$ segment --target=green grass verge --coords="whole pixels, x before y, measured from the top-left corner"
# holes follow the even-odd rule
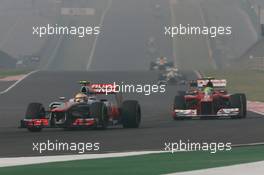
[[[29,73],[29,72],[33,70],[18,69],[6,69],[4,70],[0,70],[0,78],[6,77],[9,76],[20,75]]]
[[[240,92],[246,94],[248,99],[251,100],[263,101],[264,103],[264,89],[263,91],[264,83],[264,71],[246,70],[222,70],[220,71],[205,71],[204,74],[206,76],[212,76],[216,78],[223,79],[227,79],[227,90],[232,93]]]
[[[139,156],[133,156],[118,158],[109,158],[89,160],[83,160],[63,162],[32,165],[0,168],[0,174],[10,175],[8,174],[17,175],[44,175],[48,174],[81,175],[85,175],[89,174],[98,175],[112,174],[119,175],[127,175],[134,174],[141,175],[151,174],[151,175],[168,173],[200,169],[224,166],[236,164],[252,162],[264,160],[264,146],[251,146],[253,147],[235,148],[227,152],[219,152],[215,154],[211,154],[208,152],[181,152],[172,154],[168,153],[155,154]]]

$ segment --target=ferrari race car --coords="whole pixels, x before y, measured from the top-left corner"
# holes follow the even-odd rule
[[[221,117],[242,118],[246,118],[247,106],[246,95],[242,93],[230,94],[229,95],[225,89],[226,85],[226,80],[218,80],[211,78],[206,78],[202,79],[199,79],[195,81],[190,82],[190,91],[176,95],[174,99],[173,112],[173,119],[178,120],[178,119],[195,118],[207,118],[214,117],[216,118]]]
[[[158,58],[150,63],[150,70],[152,70],[165,71],[166,69],[174,67],[174,63],[171,61],[167,61],[169,60],[165,57],[161,57],[159,58]]]
[[[110,125],[121,125],[125,128],[138,128],[140,124],[141,118],[141,113],[140,104],[134,100],[130,100],[122,101],[122,95],[116,91],[114,85],[110,84],[91,84],[85,81],[81,82],[81,89],[79,93],[74,98],[64,102],[63,101],[50,103],[47,111],[41,103],[30,103],[27,108],[25,118],[21,120],[20,127],[23,128],[27,128],[29,131],[36,132],[40,131],[44,128],[63,128],[67,129],[82,128],[97,128],[106,129]],[[106,99],[99,99],[100,94],[104,96],[109,95],[115,95],[115,103],[111,102]]]
[[[169,68],[165,70],[167,71],[163,71],[159,73],[158,84],[173,85],[180,84],[184,84],[185,82],[183,75],[181,74],[177,68],[173,67],[174,68]]]

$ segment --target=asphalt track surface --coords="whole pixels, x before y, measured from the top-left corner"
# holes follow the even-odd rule
[[[14,83],[15,83],[15,81],[5,82],[7,81],[3,81],[1,82],[0,80],[0,91],[3,91],[9,87]]]
[[[19,120],[23,118],[26,107],[29,102],[42,102],[46,107],[50,101],[57,101],[59,96],[72,97],[79,89],[78,80],[88,80],[99,83],[108,82],[124,82],[132,84],[152,84],[156,83],[157,73],[147,71],[149,60],[144,60],[147,56],[144,44],[149,36],[156,35],[160,27],[160,23],[156,21],[151,9],[153,4],[152,1],[130,1],[114,0],[110,11],[105,20],[105,32],[102,38],[99,38],[94,58],[91,67],[93,71],[74,71],[60,72],[44,71],[38,72],[28,77],[8,92],[0,96],[0,115],[1,119],[0,126],[0,157],[41,155],[68,154],[72,154],[77,152],[46,152],[42,154],[32,151],[32,142],[47,142],[47,140],[65,142],[99,142],[101,146],[98,153],[140,150],[160,150],[164,149],[164,142],[179,142],[179,140],[195,142],[232,142],[233,144],[263,142],[264,125],[264,118],[259,115],[249,112],[247,118],[242,120],[221,119],[217,120],[199,120],[173,121],[171,117],[171,109],[174,96],[178,90],[182,90],[186,88],[184,85],[180,86],[168,86],[165,93],[159,93],[148,96],[132,93],[124,94],[125,99],[135,99],[140,102],[142,110],[142,123],[139,129],[124,129],[121,127],[116,127],[105,130],[65,131],[62,129],[45,129],[40,133],[31,133],[23,129],[18,129]],[[171,41],[164,39],[160,41],[161,49],[169,58],[172,54]],[[122,35],[121,31],[117,30],[121,26],[113,25],[123,19],[120,14],[130,22],[122,21],[123,27],[127,33]],[[195,78],[195,74],[191,71],[186,71],[182,73],[189,79]],[[164,12],[169,12],[168,2],[163,0],[162,7]],[[170,17],[164,13],[166,19]],[[136,32],[135,36],[131,33]]]

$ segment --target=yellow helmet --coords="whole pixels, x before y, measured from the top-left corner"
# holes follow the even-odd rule
[[[82,102],[87,102],[88,100],[88,96],[82,93],[77,93],[75,96],[74,101],[79,103]]]

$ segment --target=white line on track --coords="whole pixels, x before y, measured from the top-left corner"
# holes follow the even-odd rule
[[[24,77],[17,81],[5,90],[0,92],[0,95],[7,93],[9,91],[17,85],[22,81],[28,77],[29,76],[39,71],[40,70],[37,70],[33,71],[25,75]]]
[[[103,158],[111,158],[120,157],[133,156],[144,155],[148,154],[165,153],[165,151],[141,151],[137,152],[127,152],[115,153],[95,154],[90,154],[74,155],[70,155],[50,156],[44,156],[26,157],[22,157],[4,158],[0,158],[0,167],[18,166],[23,165],[40,164],[42,163],[59,162],[69,161],[78,160],[98,159]]]
[[[142,155],[159,153],[163,153],[165,151],[142,151],[140,152],[135,152],[117,153],[95,154],[73,155],[51,156],[26,157],[3,158],[0,158],[0,167],[14,166],[23,165],[36,164],[52,162],[57,162],[66,161],[77,160],[92,159],[118,157],[119,157]],[[13,84],[8,88],[0,93],[0,95],[1,95],[8,92],[9,91],[29,76],[39,71],[37,70],[31,72]],[[92,47],[91,54],[90,54],[87,66],[87,70],[89,70],[92,62],[99,34],[95,39]],[[100,23],[100,27],[102,27],[104,20],[105,16],[109,10],[112,4],[112,0],[109,0],[106,8],[101,17]],[[233,145],[234,147],[239,146],[249,146],[260,145],[264,144],[264,143],[251,143],[249,144],[245,144]],[[57,47],[59,47],[61,41],[59,41],[56,46],[53,52],[54,53],[56,53]],[[200,73],[196,70],[195,72],[199,78],[200,77]],[[176,53],[174,53],[174,58],[176,63]],[[52,54],[51,57],[52,60],[52,56],[56,54]]]
[[[89,70],[92,62],[93,60],[94,55],[98,39],[100,34],[96,36],[95,35],[95,39],[93,43],[90,55],[88,61],[86,68],[86,70]],[[101,31],[104,21],[105,17],[107,13],[111,7],[112,3],[112,0],[108,0],[108,2],[107,6],[102,15],[100,21],[99,26]]]
[[[169,153],[169,151],[133,151],[129,152],[112,152],[101,154],[85,154],[65,155],[45,156],[22,157],[1,158],[0,159],[0,167],[5,167],[16,166],[27,165],[38,164],[56,162],[61,162],[79,160],[99,159],[104,158],[113,158],[120,157],[135,156],[153,154],[165,153]],[[263,141],[258,143],[240,144],[235,144],[231,146],[233,147],[240,147],[251,146],[264,145]],[[184,152],[184,150],[177,150],[177,152]]]
[[[160,151],[140,151],[120,152],[112,152],[101,154],[83,154],[65,155],[45,156],[22,157],[20,157],[0,158],[0,167],[5,167],[16,166],[27,165],[38,164],[56,162],[62,162],[80,160],[98,159],[105,158],[115,158],[120,157],[135,156],[153,154],[166,153],[170,153],[170,151],[158,150]],[[259,143],[239,144],[235,144],[231,146],[233,147],[240,147],[253,146],[264,145],[264,142],[260,142]],[[178,150],[174,152],[185,152],[185,150]]]
[[[50,56],[48,62],[45,66],[44,69],[47,69],[52,62],[54,61],[55,57],[57,54],[59,48],[61,44],[63,35],[61,35],[58,40],[55,47]],[[37,72],[39,72],[38,68],[37,70],[35,70],[25,75],[24,77],[17,81],[5,90],[0,92],[0,95],[7,93],[9,91],[17,85],[22,81],[28,77],[29,76]]]
[[[54,60],[57,54],[59,48],[63,39],[63,35],[61,35],[58,40],[55,47],[52,52],[48,60],[48,63],[41,69],[48,69],[48,68],[50,65]],[[0,92],[0,95],[7,93],[9,91],[17,85],[22,81],[28,77],[29,76],[37,72],[39,72],[38,68],[37,70],[31,72],[25,75],[24,77],[17,81],[5,90]]]
[[[248,110],[254,113],[258,114],[262,116],[264,116],[264,113],[256,111],[250,110]]]
[[[253,146],[257,146],[264,145],[264,142],[255,142],[257,143],[252,143],[238,144],[232,144],[232,147],[240,147]]]

